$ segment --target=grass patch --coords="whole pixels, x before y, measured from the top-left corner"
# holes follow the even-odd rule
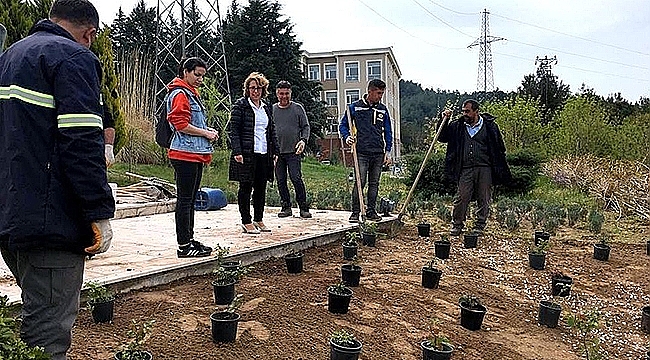
[[[571,204],[578,204],[588,208],[594,208],[598,206],[596,199],[592,197],[587,193],[578,189],[566,187],[562,187],[556,184],[548,177],[542,175],[537,178],[534,189],[524,198],[531,200],[539,200],[550,203],[560,204],[564,206]]]

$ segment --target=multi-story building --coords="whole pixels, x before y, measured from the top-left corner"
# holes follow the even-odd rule
[[[333,51],[314,53],[304,52],[303,63],[305,72],[310,80],[320,81],[322,85],[321,99],[325,101],[328,111],[328,118],[330,126],[324,130],[324,138],[320,140],[322,158],[331,160],[335,158],[341,159],[342,154],[338,130],[338,123],[345,111],[347,105],[361,98],[366,92],[368,82],[373,79],[382,79],[387,85],[382,101],[388,108],[392,120],[393,144],[391,156],[394,160],[398,160],[401,156],[400,106],[399,83],[401,72],[393,54],[392,47],[384,48]],[[349,150],[344,152],[349,164]]]

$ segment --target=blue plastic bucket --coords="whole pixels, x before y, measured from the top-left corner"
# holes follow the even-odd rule
[[[203,211],[221,209],[227,205],[227,199],[225,194],[222,190],[218,189],[205,188],[201,188],[197,193],[196,200],[194,206],[195,210]]]

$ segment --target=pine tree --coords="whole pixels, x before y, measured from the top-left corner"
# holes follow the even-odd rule
[[[245,78],[253,71],[262,72],[270,82],[269,91],[269,100],[273,102],[277,101],[274,90],[278,81],[286,80],[292,83],[293,87],[292,96],[293,100],[302,103],[305,108],[311,127],[310,147],[315,150],[315,140],[317,136],[322,136],[322,132],[327,123],[324,103],[319,100],[321,87],[319,82],[309,81],[304,74],[300,61],[302,43],[296,40],[290,19],[280,13],[281,6],[277,1],[261,0],[250,0],[248,6],[242,8],[234,0],[229,9],[223,27],[224,43],[229,75],[230,86],[233,98],[239,98],[242,94],[242,89]]]
[[[7,38],[5,44],[5,48],[28,35],[30,29],[38,20],[48,18],[49,10],[54,0],[37,0],[31,1],[9,0],[2,0],[3,4],[0,7],[0,22],[6,27],[7,33]]]
[[[110,35],[111,29],[106,26],[98,32],[96,39],[92,44],[91,49],[99,58],[102,69],[102,74],[101,91],[104,103],[107,105],[110,115],[114,119],[115,125],[116,137],[114,145],[114,150],[116,154],[124,144],[124,119],[120,109],[119,85],[115,67],[114,55]]]

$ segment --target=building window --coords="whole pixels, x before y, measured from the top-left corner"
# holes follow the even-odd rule
[[[320,64],[313,64],[315,65],[310,65],[308,66],[309,72],[309,80],[320,81]]]
[[[348,105],[360,99],[360,91],[357,89],[354,90],[346,90],[345,95],[346,93],[346,104]]]
[[[324,66],[325,76],[325,80],[332,80],[337,78],[337,65],[335,64],[325,64]]]
[[[337,91],[326,91],[325,93],[325,97],[326,105],[329,106],[338,106],[338,96]]]
[[[381,79],[381,63],[380,59],[375,61],[368,61],[367,64],[367,68],[368,80],[379,79]]]
[[[346,78],[346,82],[359,81],[359,63],[357,62],[349,62],[345,64]]]

